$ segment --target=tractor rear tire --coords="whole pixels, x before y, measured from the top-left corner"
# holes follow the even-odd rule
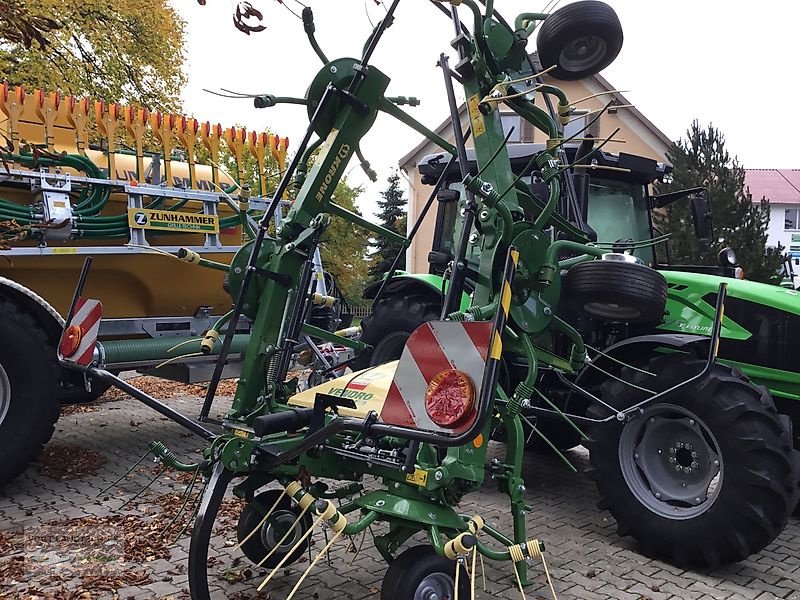
[[[584,0],[567,5],[554,12],[539,25],[537,37],[537,50],[542,66],[547,68],[553,65],[559,65],[548,74],[558,80],[569,81],[583,79],[596,74],[613,62],[621,49],[623,42],[623,31],[618,17],[613,9],[603,2],[592,0]]]
[[[570,308],[603,321],[634,323],[653,323],[662,319],[667,299],[667,283],[663,275],[655,270],[640,264],[607,260],[594,260],[576,265],[569,270],[563,280],[562,297]]]
[[[415,600],[419,598],[469,598],[471,588],[467,568],[460,567],[458,594],[455,594],[455,570],[458,562],[437,554],[431,545],[420,545],[406,550],[390,564],[385,574],[381,589],[380,600]]]
[[[352,364],[353,371],[399,359],[407,339],[414,330],[424,323],[440,318],[441,301],[429,295],[403,295],[383,297],[374,308],[372,313],[363,319],[361,341],[373,346],[372,351],[363,351]]]
[[[778,413],[765,387],[755,387],[740,371],[716,364],[709,375],[659,402],[644,406],[640,415],[624,424],[616,420],[594,426],[590,431],[590,474],[600,492],[600,508],[609,509],[616,520],[619,534],[634,536],[645,554],[684,567],[713,567],[739,561],[765,548],[783,529],[798,503],[799,452],[792,448],[791,422]],[[639,386],[640,390],[611,379],[601,387],[602,399],[619,410],[635,405],[650,395],[643,388],[661,392],[700,373],[706,361],[683,355],[666,355],[652,359],[645,369],[658,377],[623,368],[622,378]],[[594,404],[587,413],[594,418],[608,417],[608,410]]]
[[[34,318],[11,301],[0,299],[0,337],[4,342],[0,346],[0,486],[8,483],[24,471],[30,462],[35,460],[51,437],[60,412],[57,396],[57,380],[56,351],[50,343],[46,333]]]

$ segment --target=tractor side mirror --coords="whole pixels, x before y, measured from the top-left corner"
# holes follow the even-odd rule
[[[712,215],[708,190],[704,188],[702,190],[695,193],[691,196],[691,207],[696,236],[701,251],[707,251],[710,247],[713,234],[713,228]]]

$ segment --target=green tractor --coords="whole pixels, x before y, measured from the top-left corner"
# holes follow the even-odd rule
[[[800,376],[795,358],[800,350],[800,293],[794,290],[745,280],[731,248],[719,253],[718,266],[678,265],[669,263],[669,241],[654,227],[653,212],[675,201],[691,201],[695,232],[700,243],[707,245],[712,236],[712,220],[706,189],[698,188],[651,196],[650,184],[670,179],[672,166],[639,156],[607,152],[584,145],[565,149],[569,161],[581,156],[585,167],[572,173],[576,202],[563,201],[558,211],[594,239],[612,243],[606,258],[573,266],[563,275],[561,315],[598,351],[592,363],[574,382],[629,405],[640,401],[646,394],[618,381],[624,379],[648,389],[654,372],[663,377],[656,389],[690,375],[696,358],[691,348],[699,336],[711,334],[719,284],[726,281],[728,290],[718,361],[731,367],[730,376],[746,378],[770,390],[759,397],[773,424],[781,423],[783,441],[794,431],[793,447],[800,448]],[[584,443],[591,449],[591,474],[623,533],[647,531],[654,516],[682,519],[701,513],[703,503],[690,495],[669,494],[669,487],[692,488],[685,478],[694,471],[698,446],[710,453],[716,445],[741,444],[746,433],[722,427],[716,437],[694,430],[693,417],[715,418],[701,397],[684,397],[687,405],[653,410],[650,418],[657,427],[623,426],[617,431],[590,427],[591,442],[582,438],[582,431],[564,418],[561,411],[590,418],[598,416],[595,407],[546,370],[538,381],[557,402],[556,408],[541,400],[530,403],[539,433],[528,438],[529,449],[566,451]],[[373,300],[373,312],[362,321],[362,341],[374,347],[355,359],[361,367],[398,359],[409,333],[441,312],[443,289],[461,232],[465,198],[459,168],[436,154],[423,158],[418,166],[423,184],[440,185],[435,229],[427,274],[396,273],[367,287],[363,297]],[[509,146],[510,166],[540,198],[542,192],[541,173],[525,169],[546,147],[532,143]],[[641,261],[656,270],[666,281],[666,305],[650,294],[656,284],[648,278],[616,274],[622,261]],[[676,442],[655,452],[670,452],[674,471],[661,472],[657,465],[648,465],[638,449],[653,444],[666,446],[665,437]],[[506,355],[504,367],[506,382],[512,389],[527,368],[524,359]],[[480,246],[471,243],[468,252],[468,281],[473,285],[479,276]],[[714,408],[722,413],[744,408],[733,394]],[[479,170],[474,151],[468,150],[472,174]],[[461,302],[469,302],[469,282]],[[658,545],[657,534],[646,545]],[[642,240],[658,241],[648,245],[636,244]]]

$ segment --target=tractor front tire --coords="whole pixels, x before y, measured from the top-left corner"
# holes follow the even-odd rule
[[[684,567],[713,567],[739,561],[763,549],[783,530],[798,501],[799,453],[792,448],[791,421],[777,412],[766,388],[754,386],[741,372],[716,364],[708,375],[661,401],[644,406],[636,417],[622,424],[616,420],[593,426],[590,432],[590,474],[600,492],[600,508],[608,509],[616,519],[619,534],[634,536],[645,554]],[[639,387],[635,388],[613,379],[602,385],[601,398],[618,410],[636,405],[651,395],[645,390],[662,391],[693,377],[703,369],[705,361],[685,355],[672,354],[651,359],[644,372],[625,368],[621,377]],[[609,416],[608,410],[596,405],[589,408],[588,417],[601,418]]]
[[[33,317],[10,301],[0,298],[0,339],[4,340],[0,347],[0,486],[8,483],[24,471],[30,462],[35,460],[51,437],[60,412],[57,396],[57,382],[56,351],[49,342],[47,334]]]
[[[363,351],[352,364],[353,371],[399,359],[407,339],[414,330],[424,323],[440,318],[441,301],[429,295],[416,294],[407,296],[398,295],[381,298],[371,314],[363,319],[361,341],[373,346],[372,351]]]

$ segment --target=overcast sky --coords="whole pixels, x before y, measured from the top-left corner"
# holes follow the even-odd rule
[[[748,3],[738,0],[607,0],[620,16],[626,39],[618,59],[602,73],[672,140],[682,136],[693,119],[713,123],[726,135],[728,149],[748,168],[800,168],[800,143],[794,138],[800,131],[800,3],[793,0],[764,0]],[[205,7],[192,0],[171,0],[187,23],[186,68],[188,83],[182,100],[188,113],[203,121],[219,122],[224,126],[239,124],[259,131],[269,128],[291,139],[295,149],[307,126],[305,107],[289,106],[255,110],[251,101],[219,98],[201,90],[224,88],[249,93],[302,96],[321,63],[307,43],[301,22],[275,0],[250,0],[264,15],[265,31],[247,36],[235,29],[231,17],[232,0],[208,0]],[[412,95],[420,98],[423,105],[407,110],[431,128],[439,124],[448,114],[441,73],[434,65],[440,51],[455,55],[449,45],[453,26],[425,0],[401,0],[394,25],[384,37],[372,62],[393,79],[386,95]],[[372,25],[384,12],[373,0],[305,0],[315,11],[318,40],[329,58],[358,55]],[[383,114],[361,144],[365,154],[379,173],[379,183],[367,186],[358,204],[368,213],[374,211],[374,201],[398,159],[421,140],[417,134]],[[495,6],[510,22],[518,12],[542,9],[547,0],[496,0]],[[353,161],[350,172],[350,183],[368,183],[360,168]],[[284,0],[287,6],[300,11],[296,0]]]

